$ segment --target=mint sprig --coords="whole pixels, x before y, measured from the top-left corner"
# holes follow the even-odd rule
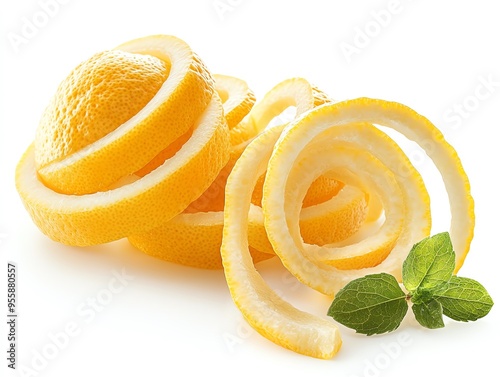
[[[395,278],[391,275],[384,273],[368,275],[350,282],[338,292],[329,309],[327,314],[340,323],[365,335],[381,334],[397,329],[408,311],[408,304],[412,302],[412,310],[417,321],[426,328],[433,329],[444,327],[443,314],[457,321],[474,321],[487,315],[493,306],[493,300],[483,286],[475,280],[454,276],[455,254],[449,234],[445,232],[424,239],[413,246],[402,266],[403,285],[409,293],[404,292]]]

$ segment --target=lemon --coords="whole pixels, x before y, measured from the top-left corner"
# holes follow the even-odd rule
[[[213,79],[203,63],[185,42],[175,37],[167,36],[151,36],[126,43],[118,47],[116,52],[94,57],[83,63],[61,85],[44,114],[36,135],[35,146],[37,158],[37,172],[46,186],[65,194],[87,194],[99,191],[142,168],[171,143],[189,130],[207,107],[214,92]],[[140,93],[139,103],[135,103],[135,93]],[[125,107],[132,109],[121,115],[121,109]],[[149,76],[144,77],[142,72],[150,72]],[[122,76],[119,72],[129,72]],[[137,69],[140,64],[143,68]]]
[[[69,245],[84,246],[108,242],[152,229],[179,214],[211,185],[230,158],[229,133],[220,98],[214,91],[212,78],[202,63],[185,42],[171,36],[152,36],[127,43],[115,51],[98,54],[79,66],[61,86],[53,103],[45,113],[34,144],[28,148],[16,168],[16,187],[26,208],[36,225],[50,238]],[[134,174],[152,163],[157,164],[142,176]],[[159,162],[154,159],[166,150],[175,151]],[[125,115],[119,114],[123,106],[132,108]],[[134,102],[133,95],[139,94],[139,104],[123,102]],[[86,112],[92,116],[88,121],[85,116]],[[87,91],[96,84],[98,89]],[[48,134],[57,136],[44,138]],[[79,103],[86,103],[81,109]],[[120,74],[122,70],[131,72]]]

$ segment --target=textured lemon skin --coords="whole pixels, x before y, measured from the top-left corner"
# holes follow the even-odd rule
[[[222,242],[223,218],[223,212],[202,213],[188,213],[177,216],[166,223],[147,232],[141,233],[138,237],[130,236],[128,239],[135,247],[149,255],[170,262],[203,269],[222,269],[222,262],[219,250]],[[255,263],[271,258],[273,255],[260,252],[254,249],[250,251]]]
[[[37,177],[34,161],[34,147],[30,146],[21,159],[16,170],[16,186],[25,207],[40,230],[55,241],[74,246],[87,246],[109,242],[137,233],[149,230],[167,221],[181,212],[210,185],[229,159],[229,133],[219,97],[215,95],[195,128],[192,138],[186,143],[178,154],[148,175],[130,184],[104,192],[79,196],[60,194],[44,186]]]
[[[38,169],[66,157],[95,142],[108,134],[137,114],[155,95],[168,77],[169,68],[165,62],[153,56],[134,54],[116,50],[99,52],[78,66],[63,80],[43,114],[35,136],[35,162]]]
[[[82,195],[103,190],[120,179],[141,169],[170,144],[190,129],[206,108],[214,92],[213,78],[201,60],[189,47],[186,43],[176,37],[159,35],[138,39],[119,46],[117,50],[135,54],[148,54],[163,60],[169,67],[169,76],[155,95],[136,115],[97,141],[62,159],[53,162],[38,169],[38,173],[46,186],[61,193]]]

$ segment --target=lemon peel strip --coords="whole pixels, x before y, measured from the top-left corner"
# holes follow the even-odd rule
[[[230,174],[226,187],[226,208],[224,214],[224,232],[221,250],[225,275],[233,300],[251,326],[267,338],[284,347],[303,354],[319,358],[331,358],[340,348],[342,343],[338,329],[332,322],[298,310],[278,296],[265,282],[255,269],[250,256],[247,234],[248,213],[253,189],[260,175],[264,172],[274,144],[280,134],[280,128],[272,128],[263,133],[247,147]]]

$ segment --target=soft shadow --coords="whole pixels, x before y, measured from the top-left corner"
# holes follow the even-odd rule
[[[40,247],[38,252],[43,254],[44,262],[51,264],[55,269],[75,270],[83,277],[95,277],[96,272],[113,270],[120,271],[124,268],[129,274],[139,277],[156,280],[160,282],[170,282],[174,281],[184,286],[213,291],[214,289],[227,291],[226,283],[223,270],[204,270],[167,262],[147,255],[134,247],[125,239],[106,244],[89,247],[76,247],[59,244],[41,235],[37,243]]]

